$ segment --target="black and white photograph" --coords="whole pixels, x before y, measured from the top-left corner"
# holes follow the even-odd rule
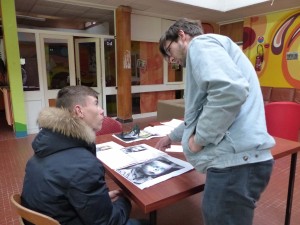
[[[114,142],[108,142],[106,143],[98,144],[97,149],[102,148],[106,149],[109,145],[110,149],[97,151],[97,157],[110,168],[113,169],[139,188],[142,189],[146,188],[182,174],[193,169],[190,163],[187,162],[169,155],[165,152],[152,147],[146,144],[142,144],[131,146],[125,147],[118,144]]]
[[[121,151],[122,151],[126,154],[134,152],[139,152],[143,151],[147,149],[145,146],[141,145],[135,145],[137,146],[132,146],[121,149]]]
[[[162,156],[142,163],[115,170],[120,174],[137,186],[142,189],[153,185],[159,183],[172,177],[177,176],[191,169],[187,163],[169,156]]]
[[[111,149],[111,146],[107,145],[102,146],[96,147],[96,151],[98,152],[99,151],[103,151]]]
[[[140,164],[117,170],[118,174],[119,173],[136,184],[141,184],[147,181],[172,172],[183,168],[182,166],[178,165],[167,159],[163,157],[160,157],[153,160],[147,162],[141,163]]]

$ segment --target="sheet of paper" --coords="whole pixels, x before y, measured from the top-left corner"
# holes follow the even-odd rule
[[[179,126],[183,121],[184,120],[175,119],[170,120],[172,121],[165,122],[161,122],[161,124],[169,126],[175,128]]]
[[[156,126],[149,126],[144,128],[144,130],[154,135],[161,136],[165,136],[171,133],[171,131],[175,128],[169,127],[171,126],[162,125],[158,125]]]
[[[120,145],[115,142],[111,141],[110,141],[108,142],[107,142],[99,144],[96,145],[96,150],[97,152],[102,151],[113,149],[119,150],[120,149],[125,147],[121,145]]]
[[[182,145],[171,145],[171,147],[166,149],[165,151],[168,152],[183,152],[183,150]]]
[[[145,144],[142,144],[126,147],[121,146],[116,143],[111,141],[112,142],[108,142],[96,145],[97,150],[96,154],[98,159],[99,159],[108,166],[113,169],[117,169],[147,161],[160,156],[166,155],[166,153],[150,146]]]

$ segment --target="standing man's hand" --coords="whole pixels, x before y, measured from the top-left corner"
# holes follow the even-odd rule
[[[163,151],[168,148],[170,148],[172,142],[168,135],[164,137],[159,141],[158,141],[155,147],[156,148]]]
[[[195,153],[201,151],[203,146],[200,145],[195,143],[194,139],[195,135],[192,135],[189,139],[189,147],[191,151]]]

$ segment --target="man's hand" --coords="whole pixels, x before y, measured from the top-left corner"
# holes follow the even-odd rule
[[[164,137],[159,141],[158,141],[155,147],[156,148],[163,151],[168,148],[170,148],[172,142],[168,135]]]
[[[190,150],[194,153],[201,151],[203,146],[200,145],[195,143],[194,139],[195,135],[192,135],[189,139],[189,146]]]

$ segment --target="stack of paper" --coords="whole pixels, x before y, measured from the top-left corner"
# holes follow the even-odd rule
[[[131,182],[141,189],[154,185],[171,178],[179,175],[193,169],[193,167],[187,162],[171,156],[164,152],[145,144],[136,145],[127,147],[124,147],[112,141],[96,145],[97,151],[97,156],[101,161]]]
[[[161,136],[165,136],[171,133],[172,129],[173,130],[180,125],[183,121],[181,120],[176,119],[172,119],[172,120],[167,122],[163,122],[161,123],[162,125],[153,126],[149,126],[143,129],[147,132],[152,134],[153,135]]]

